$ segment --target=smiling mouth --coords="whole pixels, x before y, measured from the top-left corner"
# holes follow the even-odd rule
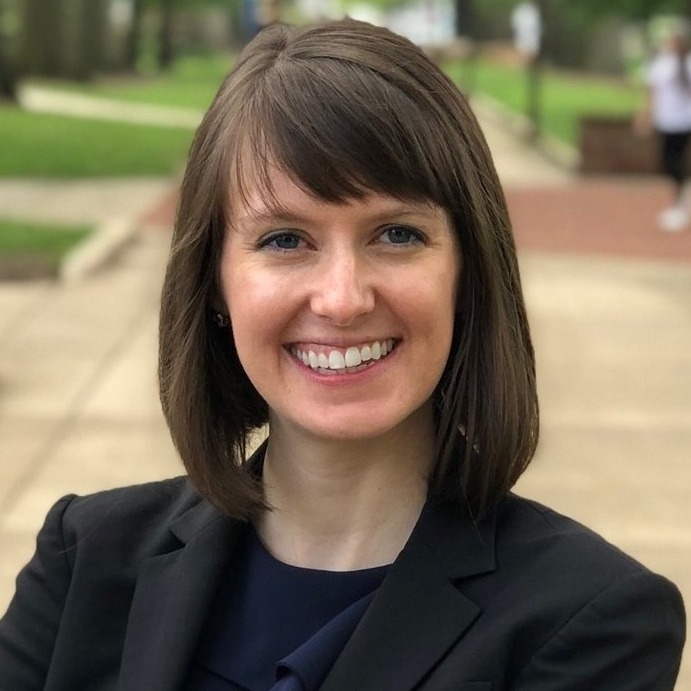
[[[342,349],[330,347],[304,348],[294,345],[289,348],[290,353],[305,365],[316,371],[326,374],[341,374],[358,372],[372,366],[377,362],[387,357],[396,347],[399,341],[391,338]]]

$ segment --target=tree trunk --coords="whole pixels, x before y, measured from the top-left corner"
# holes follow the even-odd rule
[[[24,0],[22,7],[22,16],[20,37],[19,68],[22,73],[46,76],[57,76],[61,73],[63,62],[62,57],[63,31],[64,27],[63,14],[63,0]]]
[[[243,7],[241,2],[232,2],[229,8],[229,23],[230,27],[229,42],[229,47],[233,50],[240,50],[245,42],[243,22]]]
[[[108,5],[106,0],[83,0],[82,9],[82,32],[83,60],[86,68],[86,72],[90,75],[103,70],[107,67],[109,61],[108,48]]]
[[[527,114],[531,124],[530,138],[536,140],[540,136],[542,129],[542,64],[545,54],[545,5],[544,0],[533,0],[539,14],[541,26],[540,40],[536,53],[529,57],[527,68]]]
[[[16,97],[17,77],[14,65],[12,61],[6,53],[5,37],[1,25],[0,27],[0,100],[5,100],[16,101]]]
[[[460,37],[475,38],[475,12],[473,4],[473,0],[455,0],[455,34]]]
[[[108,8],[106,0],[24,0],[22,29],[20,37],[19,68],[22,73],[53,77],[63,77],[80,80],[88,79],[105,65],[108,24],[107,14]]]
[[[126,41],[126,45],[125,64],[127,69],[132,72],[136,71],[139,54],[140,43],[142,31],[143,13],[143,0],[133,0],[132,5],[132,15]]]
[[[86,81],[91,77],[93,70],[89,55],[92,38],[87,36],[89,22],[86,15],[91,11],[87,7],[89,3],[100,2],[100,0],[62,0],[63,8],[63,21],[64,27],[61,50],[61,68],[59,76],[78,81]]]
[[[174,20],[174,0],[161,0],[160,5],[161,12],[159,36],[159,45],[158,60],[159,68],[163,70],[169,69],[172,65],[174,58],[173,40]]]

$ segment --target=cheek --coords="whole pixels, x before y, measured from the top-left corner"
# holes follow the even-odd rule
[[[274,345],[278,336],[285,325],[290,312],[288,308],[290,301],[289,293],[276,282],[275,277],[269,279],[259,270],[236,270],[230,280],[224,282],[224,295],[232,326],[238,352],[245,353],[251,349],[255,351],[260,345],[270,342]]]
[[[460,270],[457,262],[450,261],[435,274],[438,278],[428,289],[424,300],[419,307],[420,319],[426,321],[427,345],[430,351],[430,356],[434,355],[438,366],[444,366],[448,358],[452,342],[456,316],[456,304],[458,299],[459,281]]]

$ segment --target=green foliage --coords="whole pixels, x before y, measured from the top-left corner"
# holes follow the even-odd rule
[[[410,4],[410,0],[367,0],[367,4],[374,6],[385,11],[401,7]],[[363,4],[361,0],[345,0],[344,4],[347,8],[354,5]]]
[[[150,77],[135,77],[124,79],[109,79],[86,84],[79,84],[71,82],[42,82],[46,87],[96,96],[147,104],[175,107],[206,109],[209,105],[220,85],[232,65],[232,57],[227,55],[209,55],[182,58],[175,62],[170,72]]]
[[[0,107],[0,139],[3,143],[0,159],[0,177],[41,177],[74,178],[84,177],[168,175],[177,173],[183,165],[193,132],[185,130],[82,119],[24,112],[16,107]]]
[[[540,98],[542,123],[545,132],[565,142],[575,146],[578,140],[580,118],[585,115],[632,115],[641,105],[643,98],[642,88],[621,81],[555,70],[544,70],[542,74]],[[496,64],[485,60],[478,60],[470,72],[470,67],[456,64],[449,67],[450,74],[461,86],[472,84],[472,89],[497,101],[508,108],[526,114],[528,89],[526,72],[521,67]]]
[[[685,0],[609,0],[605,2],[597,0],[538,0],[537,4],[542,6],[545,12],[556,14],[584,26],[590,25],[606,17],[619,17],[634,20],[648,19],[656,14],[665,13],[676,13],[683,14],[689,10],[689,3]],[[518,0],[483,0],[478,5],[478,10],[485,12],[497,12],[508,13],[518,4]]]

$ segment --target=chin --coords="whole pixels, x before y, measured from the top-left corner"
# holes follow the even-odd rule
[[[302,427],[307,434],[317,439],[325,441],[331,441],[354,442],[372,439],[383,436],[393,428],[391,426],[381,425],[373,425],[370,420],[367,424],[343,424],[323,426],[319,426],[307,425]]]
[[[326,415],[320,416],[328,419],[295,421],[307,434],[317,439],[331,441],[353,442],[371,440],[384,437],[391,433],[401,433],[406,425],[412,422],[410,414],[376,416],[371,414],[345,415],[339,417]]]

